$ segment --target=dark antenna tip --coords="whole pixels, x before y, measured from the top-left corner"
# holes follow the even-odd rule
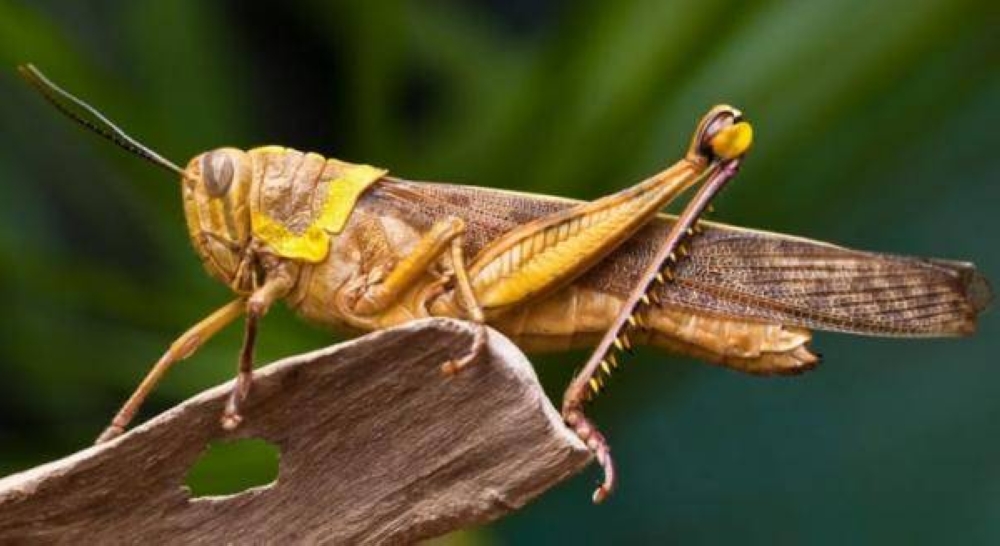
[[[95,108],[61,88],[46,77],[32,63],[25,63],[16,67],[21,76],[58,110],[71,119],[93,132],[109,140],[120,147],[150,162],[187,178],[186,172],[174,163],[164,158],[126,133]]]

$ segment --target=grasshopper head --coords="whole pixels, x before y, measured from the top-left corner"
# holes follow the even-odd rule
[[[746,153],[752,144],[753,134],[751,125],[743,119],[743,115],[739,110],[727,105],[719,105],[712,108],[701,120],[692,139],[688,152],[688,158],[709,162],[718,161],[728,161],[740,158]]]
[[[237,289],[244,288],[250,271],[241,271],[241,264],[251,237],[249,201],[252,175],[252,159],[246,152],[233,148],[220,148],[196,156],[187,164],[182,181],[182,191],[185,214],[189,231],[194,247],[208,270],[214,277]]]

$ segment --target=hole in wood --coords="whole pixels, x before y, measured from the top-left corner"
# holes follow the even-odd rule
[[[278,474],[280,451],[277,446],[259,438],[251,438],[229,441],[211,442],[188,472],[185,483],[190,490],[192,499],[211,496],[223,496],[237,494],[252,488],[268,485],[276,481]]]

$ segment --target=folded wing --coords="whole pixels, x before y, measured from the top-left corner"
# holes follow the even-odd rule
[[[812,240],[709,223],[704,232],[691,240],[689,257],[682,261],[676,273],[676,286],[659,287],[655,293],[664,304],[710,313],[814,329],[883,336],[945,336],[968,335],[975,330],[978,314],[985,309],[992,297],[988,283],[972,264],[856,251]],[[642,255],[652,251],[653,241],[664,236],[671,220],[665,220],[645,231],[633,250]]]
[[[654,293],[663,304],[710,314],[806,328],[871,335],[924,337],[966,335],[974,332],[978,316],[993,298],[988,283],[972,264],[856,251],[807,239],[713,223],[703,222],[704,231],[689,241],[690,254],[678,266],[675,283],[657,288]],[[386,212],[425,230],[437,218],[448,215],[461,217],[467,222],[466,253],[470,257],[507,231],[519,225],[578,203],[574,200],[484,188],[432,183],[417,184],[389,177],[375,187],[371,195],[386,205]],[[663,214],[573,283],[625,298],[668,231],[675,218]]]

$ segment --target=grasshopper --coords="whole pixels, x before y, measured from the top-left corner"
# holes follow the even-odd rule
[[[251,391],[254,347],[259,319],[280,299],[308,322],[348,333],[373,331],[427,316],[457,317],[476,324],[475,336],[460,358],[441,364],[449,376],[474,362],[485,348],[486,324],[500,330],[528,352],[595,347],[593,354],[565,391],[562,412],[565,422],[591,450],[605,474],[592,499],[601,502],[617,481],[608,443],[584,412],[584,405],[600,393],[619,360],[617,353],[641,345],[655,346],[753,374],[796,374],[816,366],[820,357],[809,349],[812,329],[900,337],[969,336],[992,297],[988,283],[972,264],[856,251],[818,241],[699,220],[714,197],[736,173],[752,143],[752,127],[734,107],[716,106],[702,117],[681,160],[633,186],[591,202],[478,187],[410,181],[388,175],[386,170],[277,146],[240,149],[225,147],[198,154],[183,169],[127,135],[97,110],[55,85],[29,64],[19,72],[64,114],[127,150],[179,176],[190,240],[209,274],[230,287],[236,297],[183,333],[155,364],[97,441],[105,443],[123,432],[148,394],[173,364],[189,356],[224,327],[243,316],[245,332],[233,387],[219,422],[228,430],[241,424],[241,407]],[[693,186],[698,192],[678,217],[660,212],[666,205]]]

